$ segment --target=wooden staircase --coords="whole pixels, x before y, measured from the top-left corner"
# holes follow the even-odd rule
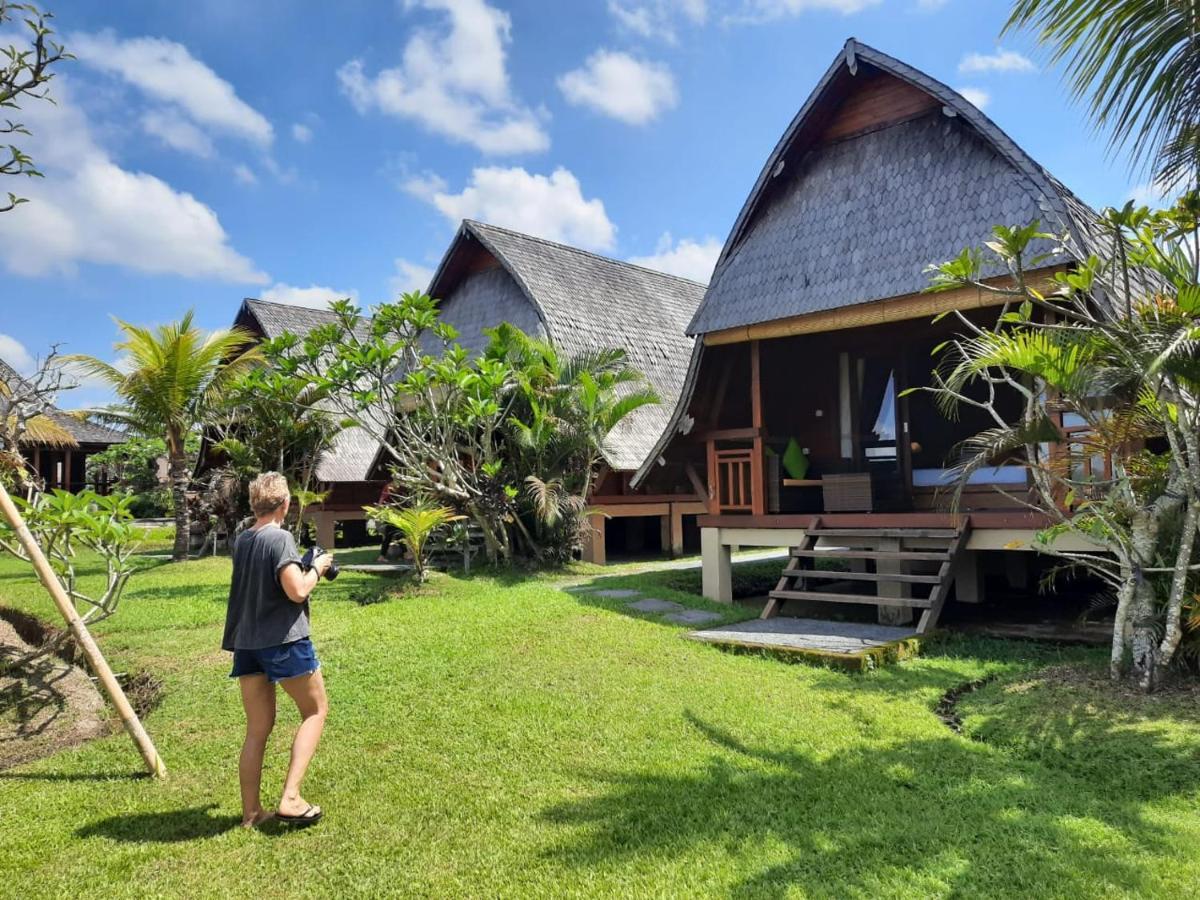
[[[966,544],[969,526],[957,528],[822,528],[818,517],[808,529],[800,545],[792,549],[789,561],[775,590],[771,591],[761,617],[765,619],[777,615],[785,600],[794,600],[909,608],[923,610],[915,630],[917,634],[925,634],[935,627],[954,579],[959,556]],[[850,571],[815,568],[819,559],[844,560],[852,563]],[[874,592],[842,592],[829,589],[829,582],[851,582],[867,591],[874,584]]]

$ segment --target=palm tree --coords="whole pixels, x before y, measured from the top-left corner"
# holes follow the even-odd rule
[[[408,506],[399,507],[389,506],[372,506],[364,507],[365,512],[374,519],[392,526],[399,531],[401,541],[409,551],[413,559],[415,577],[419,584],[428,578],[426,548],[429,540],[440,528],[464,518],[449,508],[430,504],[426,502],[419,502]]]
[[[1065,62],[1068,81],[1077,99],[1089,96],[1090,113],[1097,127],[1111,127],[1113,146],[1129,145],[1137,162],[1155,165],[1160,184],[1194,184],[1200,169],[1200,0],[1016,0],[1005,31],[1027,27],[1035,29],[1039,42],[1050,47],[1053,62]]]
[[[119,355],[128,358],[129,364],[120,368],[94,357],[79,355],[68,358],[84,374],[99,378],[113,389],[119,400],[117,407],[94,411],[95,418],[124,425],[132,432],[148,436],[161,436],[166,444],[175,510],[176,532],[173,560],[188,558],[190,520],[186,494],[190,481],[190,461],[185,446],[186,437],[204,421],[206,414],[239,376],[262,359],[257,348],[245,349],[254,337],[240,328],[207,333],[193,325],[194,311],[188,311],[181,321],[151,329],[116,320],[123,337],[113,346]]]

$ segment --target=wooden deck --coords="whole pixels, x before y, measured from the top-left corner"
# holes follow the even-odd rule
[[[888,661],[915,655],[918,647],[918,633],[912,628],[863,623],[777,616],[769,619],[757,619],[716,628],[699,630],[689,634],[690,639],[734,650],[759,651],[795,660],[834,665],[860,671],[875,668]]]

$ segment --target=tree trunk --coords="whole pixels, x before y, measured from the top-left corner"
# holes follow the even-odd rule
[[[1154,508],[1135,512],[1131,524],[1131,537],[1132,561],[1128,616],[1131,633],[1129,644],[1131,653],[1130,677],[1141,689],[1148,692],[1154,689],[1157,669],[1158,653],[1156,596],[1153,581],[1145,575],[1144,568],[1154,567],[1160,524]]]
[[[1157,684],[1159,650],[1156,625],[1156,598],[1153,582],[1138,569],[1134,573],[1130,606],[1132,633],[1130,642],[1131,656],[1130,676],[1139,688],[1147,693],[1153,691]]]
[[[1163,638],[1159,648],[1158,678],[1160,682],[1166,674],[1166,669],[1171,663],[1182,638],[1183,630],[1181,620],[1183,600],[1187,590],[1195,536],[1200,514],[1200,508],[1194,499],[1190,499],[1185,513],[1175,565],[1176,569],[1172,577]]]
[[[169,467],[174,508],[176,533],[172,558],[176,562],[186,560],[189,554],[190,542],[190,514],[186,495],[190,480],[188,461],[186,455],[172,455]]]

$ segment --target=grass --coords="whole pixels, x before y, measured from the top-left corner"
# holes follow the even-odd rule
[[[1199,722],[1169,706],[1141,710],[1126,724],[1082,683],[1067,696],[1036,673],[1050,665],[1085,671],[1099,663],[1091,651],[972,639],[944,640],[920,658],[862,676],[721,651],[681,639],[684,629],[626,610],[625,601],[562,591],[567,581],[594,587],[626,586],[737,618],[746,612],[707,604],[678,588],[678,573],[603,572],[585,566],[547,575],[438,576],[424,593],[367,605],[353,601],[395,582],[347,572],[313,601],[314,634],[328,682],[333,714],[305,792],[328,811],[325,823],[305,832],[237,830],[236,760],[242,715],[219,641],[229,562],[207,559],[178,565],[148,559],[117,616],[96,628],[100,643],[119,670],[149,670],[164,680],[166,698],[146,722],[171,771],[162,784],[139,777],[139,759],[122,733],[0,774],[0,883],[19,896],[610,896],[1185,896],[1200,882]],[[18,562],[0,559],[0,602],[50,617],[50,605]],[[953,734],[932,712],[946,689],[991,675],[998,680],[962,701],[967,735]],[[265,780],[279,785],[294,717],[283,703]]]

